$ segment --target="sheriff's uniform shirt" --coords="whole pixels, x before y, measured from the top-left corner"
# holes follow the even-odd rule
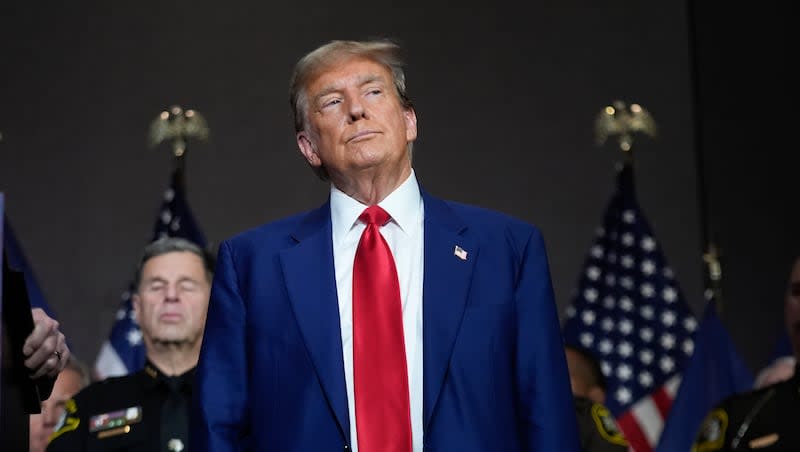
[[[50,440],[47,452],[99,452],[104,451],[127,452],[188,452],[188,423],[193,369],[180,376],[168,377],[148,361],[144,369],[128,376],[111,378],[91,384],[66,403],[66,413]]]

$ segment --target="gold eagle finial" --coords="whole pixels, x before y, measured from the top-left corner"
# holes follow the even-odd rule
[[[635,134],[639,133],[654,137],[657,133],[657,128],[654,120],[647,110],[635,103],[628,106],[624,102],[617,100],[603,109],[598,115],[595,121],[595,135],[597,146],[603,145],[609,137],[618,136],[619,145],[622,150],[626,152],[630,151]]]

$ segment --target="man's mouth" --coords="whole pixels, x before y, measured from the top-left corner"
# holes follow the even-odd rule
[[[183,319],[183,315],[179,313],[162,313],[159,317],[160,320],[164,322],[171,323],[179,322]]]
[[[356,142],[367,139],[371,138],[371,137],[379,132],[372,130],[365,130],[359,132],[347,139],[347,142]]]

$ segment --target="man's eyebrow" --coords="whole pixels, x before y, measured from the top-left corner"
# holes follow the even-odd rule
[[[314,97],[313,100],[315,104],[322,98],[330,94],[338,91],[342,89],[339,84],[332,84],[322,88]],[[364,85],[378,81],[382,81],[382,77],[376,74],[370,74],[362,76],[358,79],[357,84],[360,87],[365,86]]]

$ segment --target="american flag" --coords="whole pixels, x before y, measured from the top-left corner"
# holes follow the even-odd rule
[[[134,291],[132,280],[128,285],[128,289],[122,295],[120,305],[108,339],[104,341],[94,365],[94,379],[104,379],[108,377],[124,375],[141,369],[145,361],[145,352],[142,340],[142,334],[133,317],[131,297]],[[166,236],[186,238],[202,248],[206,248],[206,240],[193,215],[186,198],[183,180],[183,172],[179,167],[173,171],[169,186],[166,190],[155,221],[153,236],[153,240]]]
[[[675,278],[636,199],[631,168],[626,164],[617,174],[617,187],[605,213],[603,225],[598,229],[586,259],[576,292],[566,313],[567,317],[563,330],[565,342],[589,350],[599,361],[608,384],[606,403],[635,452],[654,451],[681,380],[681,373],[694,349],[693,334],[698,324],[683,296]]]

